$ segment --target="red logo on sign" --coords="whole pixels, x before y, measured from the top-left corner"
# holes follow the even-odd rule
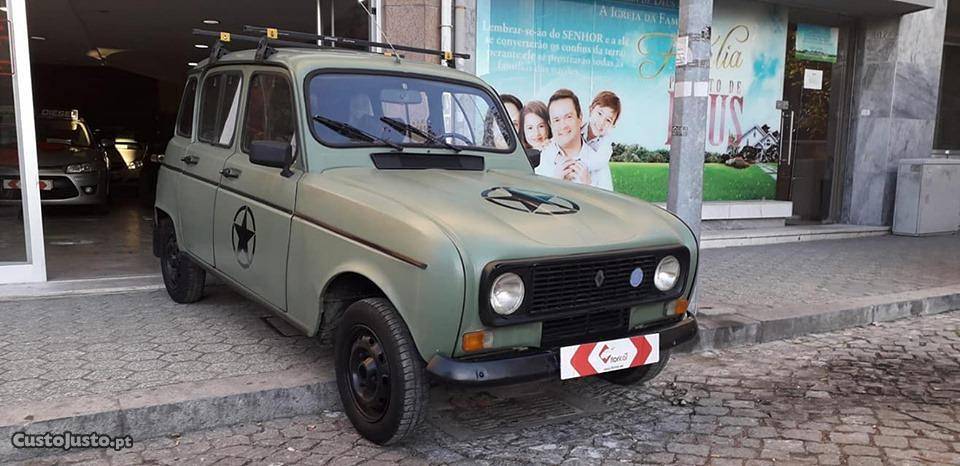
[[[608,354],[604,354],[609,351],[610,348],[605,344],[601,350],[598,354],[600,358],[604,363],[608,363],[611,357],[612,356]]]

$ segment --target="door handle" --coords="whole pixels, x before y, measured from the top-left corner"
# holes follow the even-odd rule
[[[194,155],[189,155],[181,158],[181,162],[182,161],[186,164],[190,165],[194,165],[198,164],[199,160],[199,157]]]
[[[241,170],[233,168],[225,168],[220,171],[221,175],[225,177],[234,179],[238,178],[241,174]]]

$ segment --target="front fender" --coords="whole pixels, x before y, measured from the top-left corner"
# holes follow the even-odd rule
[[[427,249],[429,255],[418,257],[427,267],[422,269],[330,230],[321,227],[295,216],[292,223],[288,275],[288,316],[310,332],[311,336],[316,335],[323,319],[321,306],[325,292],[332,280],[344,273],[356,273],[373,282],[394,305],[408,327],[422,357],[426,360],[437,354],[448,356],[452,354],[457,340],[464,304],[464,281],[463,266],[456,248],[446,239]]]

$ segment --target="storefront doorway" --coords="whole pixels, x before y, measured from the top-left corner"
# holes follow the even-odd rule
[[[240,32],[247,23],[361,39],[375,38],[372,18],[356,1],[299,0],[269,4],[252,0],[238,0],[228,5],[188,0],[170,0],[148,7],[122,0],[48,0],[26,4],[25,0],[0,0],[0,267],[0,283],[10,283],[145,276],[156,276],[160,270],[151,248],[153,197],[160,157],[173,133],[173,125],[187,72],[210,54],[211,41],[190,34],[193,28]],[[248,47],[241,44],[230,44],[230,51]],[[371,1],[368,7],[378,11],[379,1]]]
[[[838,213],[840,198],[840,159],[845,138],[849,96],[850,25],[842,18],[810,18],[803,15],[792,15],[788,33],[782,118],[784,136],[778,169],[777,200],[793,201],[794,210],[793,223],[833,223]]]

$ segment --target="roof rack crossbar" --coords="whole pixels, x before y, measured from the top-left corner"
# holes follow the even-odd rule
[[[392,49],[414,53],[419,53],[429,55],[434,55],[448,60],[453,57],[469,59],[470,55],[466,53],[452,53],[439,50],[430,49],[408,46],[391,44],[336,36],[319,35],[311,33],[306,33],[288,30],[275,29],[277,36],[302,41],[310,41],[306,43],[314,43],[321,42],[333,45],[347,45],[357,47],[375,47],[387,49]],[[263,34],[267,34],[269,28],[265,27],[245,25],[243,28],[244,32],[253,32]],[[272,39],[275,41],[280,39]]]
[[[230,33],[229,36],[229,42],[244,42],[256,44],[260,44],[263,37]],[[300,42],[277,39],[268,39],[269,44],[290,47],[302,48],[311,46],[311,44]],[[212,37],[218,38],[218,42],[223,43],[221,39],[223,33],[219,31],[215,31],[199,29],[193,29],[192,34],[197,36]],[[320,48],[320,47],[313,43],[313,48]]]

